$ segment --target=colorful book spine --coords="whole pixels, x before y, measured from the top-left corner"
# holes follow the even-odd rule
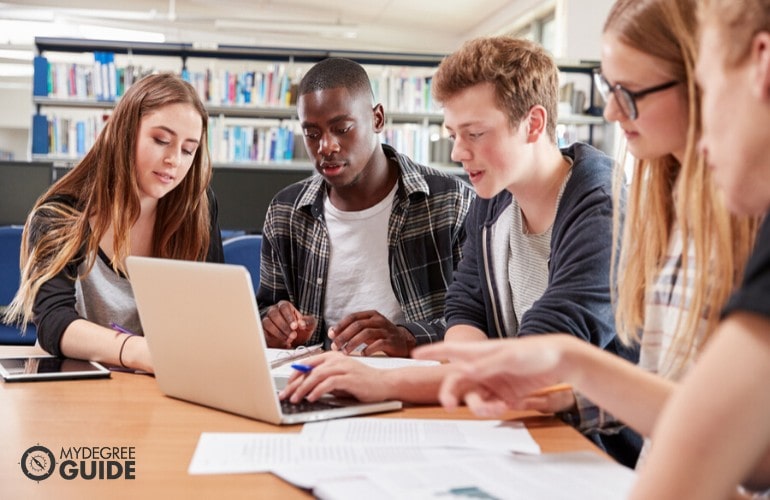
[[[33,96],[44,97],[49,95],[48,77],[49,75],[49,64],[47,58],[43,56],[35,56],[33,63]]]

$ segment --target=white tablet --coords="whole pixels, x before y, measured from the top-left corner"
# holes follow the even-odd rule
[[[47,355],[31,356],[8,358],[0,358],[0,376],[8,382],[34,381],[110,377],[110,371],[99,363],[88,361],[56,357]]]

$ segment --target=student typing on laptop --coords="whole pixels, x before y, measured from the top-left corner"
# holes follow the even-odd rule
[[[306,148],[320,174],[290,186],[276,195],[268,208],[263,233],[260,282],[257,298],[269,347],[286,348],[323,342],[336,350],[369,354],[380,351],[393,356],[407,356],[414,346],[443,339],[446,324],[443,315],[445,294],[459,261],[465,235],[463,225],[473,194],[472,188],[453,176],[419,165],[379,141],[386,120],[382,105],[374,102],[370,81],[364,68],[348,59],[328,58],[312,67],[299,84],[297,108]]]
[[[109,325],[114,322],[133,332],[142,332],[130,284],[126,276],[125,258],[130,255],[223,262],[223,253],[217,218],[217,204],[209,185],[212,173],[207,146],[207,113],[192,86],[170,73],[146,77],[132,85],[117,105],[94,145],[79,164],[45,193],[36,204],[25,228],[21,254],[22,278],[19,291],[8,311],[9,320],[34,321],[41,347],[54,355],[93,360],[149,372],[154,370],[144,337],[114,330]]]

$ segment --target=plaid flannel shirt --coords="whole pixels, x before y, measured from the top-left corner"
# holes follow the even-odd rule
[[[462,255],[462,248],[465,237],[464,222],[474,195],[472,188],[457,177],[415,163],[389,146],[382,144],[383,150],[388,158],[398,163],[400,171],[399,185],[389,221],[388,238],[391,285],[404,313],[406,323],[401,325],[410,331],[419,345],[442,340],[446,329],[444,314],[445,293]],[[257,300],[263,316],[268,307],[282,300],[289,300],[303,315],[311,315],[318,319],[318,324],[307,344],[327,342],[328,325],[324,322],[323,313],[330,253],[330,242],[323,211],[326,184],[321,176],[315,175],[279,191],[269,206],[264,224],[259,286]]]
[[[693,243],[688,243],[688,267],[686,271],[683,267],[684,246],[678,224],[674,224],[666,257],[660,270],[646,292],[644,323],[641,334],[640,356],[638,364],[641,368],[669,380],[679,381],[694,362],[696,354],[700,349],[707,324],[704,310],[695,343],[687,352],[673,346],[674,336],[680,320],[682,303],[689,303],[694,292],[695,255]],[[612,433],[622,425],[613,415],[605,411],[580,394],[576,392],[577,412],[564,415],[566,420],[585,432]]]

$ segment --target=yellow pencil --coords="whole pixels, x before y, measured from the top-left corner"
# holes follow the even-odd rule
[[[529,397],[533,397],[544,396],[556,392],[568,390],[572,390],[572,385],[565,383],[561,383],[542,388],[535,391],[529,394]]]

